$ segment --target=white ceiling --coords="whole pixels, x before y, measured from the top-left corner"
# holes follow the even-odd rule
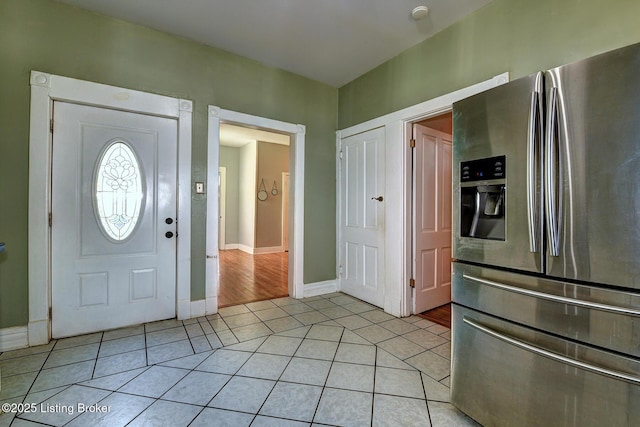
[[[489,0],[89,0],[57,0],[62,2],[190,39],[247,57],[268,65],[286,70],[336,87],[340,87],[403,51],[440,31],[492,1]],[[410,18],[411,9],[419,5],[428,5],[430,12],[426,19],[416,22]]]

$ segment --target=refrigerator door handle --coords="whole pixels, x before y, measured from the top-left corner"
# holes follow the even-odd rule
[[[463,273],[463,278],[481,284],[508,291],[545,300],[566,304],[618,314],[640,317],[640,310],[588,301],[568,297],[560,296],[518,287],[485,279],[479,278]]]
[[[582,369],[637,385],[640,385],[640,378],[629,374],[601,367],[565,356],[545,349],[506,335],[478,323],[474,320],[464,315],[463,322],[476,329],[500,340],[530,352],[577,368]]]
[[[541,122],[540,119],[540,103],[538,90],[531,93],[531,100],[528,125],[527,154],[527,202],[528,216],[529,248],[530,252],[535,253],[539,252],[538,218],[538,203],[539,203],[537,190],[538,166],[538,143],[541,133],[539,130]]]
[[[559,257],[560,251],[557,200],[557,187],[556,180],[557,176],[556,141],[558,91],[556,87],[552,87],[550,91],[549,104],[547,119],[547,125],[545,139],[545,192],[547,228],[549,243],[549,255]]]

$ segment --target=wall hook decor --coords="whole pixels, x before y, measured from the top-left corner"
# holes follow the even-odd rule
[[[271,190],[271,193],[273,196],[277,196],[278,195],[278,191],[276,181],[274,180],[273,186]]]
[[[266,190],[266,187],[264,183],[264,179],[261,179],[261,184],[260,182],[259,188],[257,193],[257,197],[259,201],[264,201],[268,198],[268,194]]]

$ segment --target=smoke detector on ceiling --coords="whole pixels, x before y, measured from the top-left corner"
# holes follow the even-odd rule
[[[426,6],[417,6],[412,10],[410,14],[412,18],[416,21],[424,19],[428,14],[430,9]]]

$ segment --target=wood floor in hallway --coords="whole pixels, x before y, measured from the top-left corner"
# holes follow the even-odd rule
[[[219,308],[223,307],[288,296],[288,252],[254,255],[238,250],[224,250],[219,252],[220,260],[220,273]]]
[[[422,313],[417,315],[421,317],[434,322],[440,325],[445,326],[451,329],[451,303],[449,303],[444,305]]]

